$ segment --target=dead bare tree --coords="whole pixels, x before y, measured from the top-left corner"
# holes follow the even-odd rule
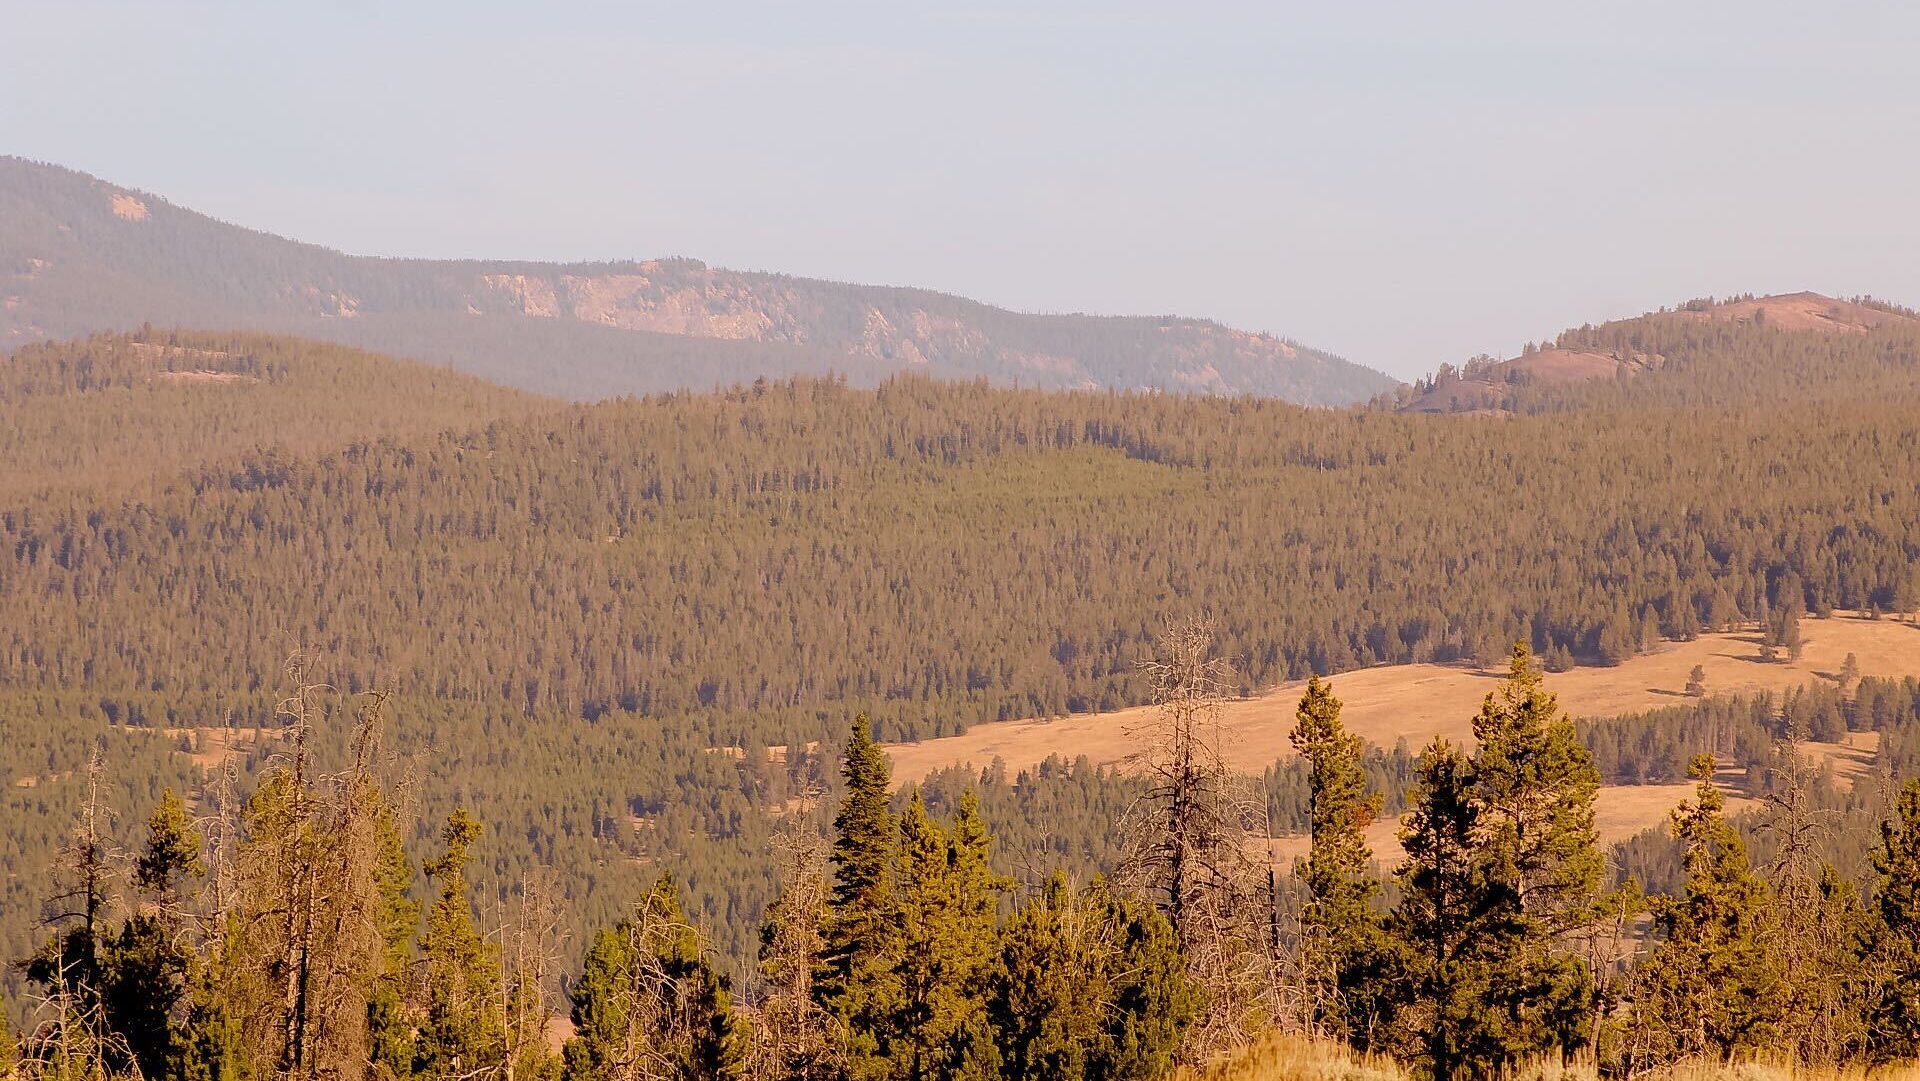
[[[1595,1008],[1592,1012],[1588,1035],[1589,1047],[1599,1047],[1609,1010],[1620,1000],[1630,986],[1637,961],[1649,943],[1642,920],[1648,913],[1649,905],[1638,884],[1629,879],[1625,884],[1603,894],[1587,917],[1568,934],[1593,975]]]
[[[565,939],[562,905],[550,868],[523,875],[511,917],[500,926],[502,965],[498,1004],[504,1040],[504,1059],[500,1075],[507,1081],[513,1081],[517,1067],[542,1051],[551,1017],[550,995],[555,975],[559,970]]]
[[[277,713],[286,719],[291,730],[293,751],[289,767],[287,829],[281,847],[282,864],[287,880],[283,912],[284,954],[280,967],[283,989],[285,1038],[280,1067],[289,1077],[303,1080],[314,1076],[308,1051],[308,1000],[316,918],[314,910],[317,891],[318,854],[312,850],[318,837],[307,827],[312,801],[307,775],[307,746],[317,694],[330,688],[306,681],[310,665],[298,650],[290,656],[285,667],[295,693],[278,704]]]
[[[83,1039],[86,1047],[102,1052],[111,1038],[101,1001],[103,920],[112,896],[112,881],[124,856],[111,842],[107,829],[109,814],[102,806],[100,788],[106,769],[98,748],[90,749],[86,770],[86,795],[72,833],[62,849],[57,880],[62,885],[46,902],[42,921],[54,934],[44,951],[25,965],[29,978],[48,988],[46,1000],[58,1009],[58,1023],[85,1028],[85,1034],[63,1032],[61,1039],[69,1043]],[[94,1063],[104,1071],[104,1059]]]
[[[1163,637],[1158,655],[1142,666],[1150,679],[1157,709],[1150,724],[1132,734],[1144,748],[1130,759],[1130,767],[1147,778],[1147,789],[1125,816],[1126,851],[1119,878],[1154,899],[1167,915],[1185,957],[1190,977],[1207,990],[1205,1010],[1189,1031],[1187,1057],[1197,1063],[1246,1043],[1257,1023],[1272,964],[1263,940],[1272,931],[1258,901],[1267,884],[1263,862],[1254,858],[1255,838],[1266,836],[1264,805],[1225,764],[1220,709],[1226,695],[1225,664],[1212,655],[1213,627],[1200,620],[1172,627]]]
[[[295,653],[286,667],[293,692],[278,704],[288,734],[241,816],[230,859],[222,855],[216,865],[216,889],[231,914],[234,938],[222,972],[237,1001],[248,1003],[241,1024],[254,1068],[293,1081],[355,1081],[365,1073],[367,1003],[382,954],[381,896],[377,879],[381,824],[390,810],[380,781],[385,692],[362,694],[343,772],[318,773],[309,747],[313,728],[326,718],[325,696],[332,688],[310,678],[306,659]]]
[[[826,841],[812,821],[810,812],[818,792],[810,789],[793,821],[775,835],[773,843],[781,862],[781,895],[770,912],[760,954],[760,969],[768,989],[756,1011],[753,1076],[780,1076],[801,1081],[836,1077],[841,1065],[835,1019],[815,1001],[813,983],[824,942],[820,925],[830,887]]]
[[[89,750],[86,772],[87,793],[72,835],[63,850],[60,863],[68,879],[66,888],[49,898],[46,923],[61,923],[78,921],[88,942],[96,942],[101,918],[109,898],[110,882],[121,854],[112,845],[103,827],[107,816],[100,803],[100,784],[106,770],[98,747]]]
[[[1853,963],[1845,921],[1837,918],[1822,880],[1826,868],[1820,856],[1838,809],[1818,807],[1814,787],[1817,776],[1799,747],[1799,733],[1791,724],[1775,744],[1775,764],[1770,769],[1760,828],[1777,846],[1766,870],[1783,929],[1780,948],[1793,984],[1794,1019],[1784,1034],[1798,1059],[1827,1065],[1846,1059],[1863,1037],[1865,1020],[1844,990],[1845,969]]]
[[[207,813],[198,817],[194,823],[203,839],[207,872],[205,933],[216,936],[225,928],[235,902],[237,888],[235,852],[241,829],[241,810],[236,795],[238,768],[229,756],[223,755],[215,778],[206,788],[205,802]]]
[[[72,962],[62,961],[49,990],[35,1000],[36,1011],[49,1019],[22,1044],[17,1076],[23,1081],[142,1081],[140,1067],[127,1042],[106,1024],[104,1004],[89,999],[75,992],[76,974],[70,970]]]

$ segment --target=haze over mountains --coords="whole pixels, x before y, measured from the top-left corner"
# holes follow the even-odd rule
[[[230,225],[70,169],[0,157],[0,348],[144,324],[285,331],[442,363],[522,389],[583,400],[804,374],[841,373],[856,385],[870,385],[899,370],[1044,388],[1151,389],[1276,397],[1305,404],[1337,405],[1363,401],[1397,385],[1390,377],[1298,343],[1195,319],[1021,314],[926,290],[864,286],[714,268],[690,259],[575,264],[387,259],[354,256]]]
[[[1688,882],[1681,849],[1661,831],[1701,747],[1724,755],[1719,792],[1752,807],[1799,732],[1835,770],[1811,790],[1835,825],[1820,855],[1850,881],[1866,880],[1886,792],[1920,769],[1920,570],[1920,317],[1894,305],[1805,294],[1707,301],[1567,331],[1508,360],[1479,358],[1346,410],[1211,393],[1228,352],[1271,376],[1308,351],[1202,323],[1014,315],[951,298],[712,270],[688,261],[595,267],[360,259],[233,228],[63,170],[4,162],[0,372],[0,777],[0,959],[28,957],[45,935],[36,914],[96,783],[120,848],[169,788],[197,815],[226,806],[225,781],[267,792],[289,744],[286,684],[310,662],[327,685],[310,748],[321,770],[341,769],[378,743],[411,808],[391,847],[421,865],[460,811],[484,817],[470,872],[478,911],[502,910],[536,875],[553,885],[557,923],[578,941],[621,918],[663,870],[739,985],[766,994],[753,961],[782,885],[767,856],[842,797],[845,740],[885,739],[927,813],[944,822],[975,800],[994,830],[995,872],[1035,890],[1043,866],[1086,878],[1123,866],[1126,817],[1145,784],[1118,763],[1156,691],[1143,664],[1167,625],[1210,616],[1238,715],[1266,712],[1265,730],[1234,728],[1232,762],[1264,807],[1269,854],[1307,845],[1311,776],[1284,735],[1298,679],[1332,673],[1350,704],[1351,753],[1381,799],[1372,855],[1400,853],[1391,823],[1421,797],[1412,740],[1470,730],[1491,667],[1524,642],[1582,718],[1565,731],[1591,757],[1607,865],[1670,897]],[[1116,355],[1204,393],[1104,393],[1061,387],[1163,385],[1114,375]],[[575,403],[500,383],[583,397],[706,380],[730,390]],[[481,375],[314,339],[372,334]],[[167,325],[36,341],[90,325],[151,320]],[[21,967],[2,966],[0,1000],[27,1001]],[[833,370],[874,386],[754,375]],[[1011,732],[1047,737],[1036,754],[994,744]],[[364,742],[345,723],[355,712],[384,726]]]

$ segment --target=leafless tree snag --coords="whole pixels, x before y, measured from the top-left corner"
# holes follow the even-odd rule
[[[1137,736],[1144,748],[1129,765],[1147,779],[1148,788],[1125,817],[1127,850],[1120,878],[1156,901],[1169,918],[1193,978],[1206,990],[1206,1007],[1189,1031],[1187,1057],[1200,1062],[1247,1042],[1272,976],[1271,955],[1262,943],[1274,930],[1261,900],[1272,901],[1264,861],[1254,858],[1256,838],[1266,837],[1264,805],[1225,764],[1220,706],[1226,697],[1225,664],[1212,656],[1212,624],[1198,621],[1170,628],[1156,657],[1143,666],[1152,681],[1155,717]]]

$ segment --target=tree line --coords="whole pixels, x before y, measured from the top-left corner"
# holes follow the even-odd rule
[[[1439,1078],[1488,1077],[1532,1060],[1586,1050],[1606,1069],[1627,1074],[1689,1058],[1723,1059],[1765,1052],[1816,1065],[1909,1060],[1920,1047],[1909,991],[1920,970],[1920,780],[1908,780],[1880,823],[1870,876],[1857,884],[1820,857],[1826,822],[1806,763],[1785,740],[1755,826],[1772,840],[1769,858],[1758,865],[1728,818],[1713,756],[1698,754],[1689,768],[1697,793],[1671,815],[1671,834],[1682,852],[1683,876],[1675,895],[1648,897],[1633,879],[1610,883],[1595,840],[1593,810],[1599,772],[1520,645],[1503,687],[1488,696],[1475,723],[1471,754],[1438,739],[1420,755],[1392,907],[1382,906],[1363,831],[1380,804],[1365,782],[1360,741],[1342,731],[1331,692],[1311,683],[1296,732],[1313,774],[1313,841],[1299,874],[1306,895],[1301,917],[1307,1025],[1361,1047],[1414,1059]]]
[[[951,776],[895,796],[884,751],[857,717],[840,756],[840,795],[824,835],[805,806],[770,844],[781,883],[760,927],[757,968],[738,982],[684,906],[676,877],[663,873],[582,941],[568,940],[551,885],[528,875],[504,905],[474,895],[471,859],[484,825],[465,808],[444,817],[430,858],[412,864],[402,840],[411,799],[387,743],[386,697],[361,695],[342,768],[323,771],[311,750],[324,692],[296,664],[294,692],[279,703],[290,735],[250,794],[217,785],[199,808],[165,790],[149,814],[139,850],[123,859],[102,827],[97,760],[47,908],[52,933],[24,963],[36,999],[30,1026],[0,1040],[0,1069],[31,1080],[115,1078],[712,1079],[1158,1079],[1280,1029],[1306,1030],[1405,1061],[1440,1079],[1477,1077],[1582,1052],[1625,1074],[1689,1058],[1768,1052],[1820,1064],[1888,1062],[1920,1055],[1920,1023],[1906,991],[1920,975],[1920,781],[1908,781],[1880,825],[1871,876],[1857,884],[1818,858],[1822,818],[1788,736],[1761,817],[1775,844],[1761,863],[1727,819],[1711,755],[1692,762],[1697,794],[1671,815],[1685,876],[1675,895],[1649,898],[1634,881],[1609,881],[1593,827],[1599,771],[1523,643],[1475,718],[1472,752],[1438,739],[1419,753],[1391,885],[1376,876],[1364,832],[1383,807],[1361,739],[1345,731],[1330,683],[1309,681],[1290,734],[1308,773],[1310,852],[1288,869],[1247,855],[1265,810],[1217,759],[1218,666],[1198,633],[1174,638],[1153,674],[1160,716],[1139,797],[1123,815],[1115,873],[1074,882],[1063,870],[1024,884],[997,871],[981,799]]]

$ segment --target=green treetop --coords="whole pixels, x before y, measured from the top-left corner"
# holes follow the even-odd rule
[[[885,753],[873,739],[864,714],[856,718],[843,766],[846,793],[834,823],[835,837],[831,853],[834,880],[823,928],[823,966],[813,990],[821,1004],[847,1027],[849,1070],[857,1078],[886,1076],[886,1019],[895,1006],[894,972],[898,941],[892,867],[897,844],[889,806],[890,771]]]
[[[1313,1023],[1364,1045],[1378,1017],[1382,990],[1383,941],[1381,919],[1373,904],[1380,887],[1370,870],[1372,856],[1363,832],[1383,808],[1380,794],[1370,793],[1363,763],[1364,740],[1346,731],[1340,719],[1341,701],[1316,677],[1309,679],[1290,736],[1294,748],[1308,764],[1311,842],[1308,858],[1297,862],[1294,873],[1306,886],[1303,957]]]
[[[1777,927],[1767,886],[1751,866],[1744,843],[1724,816],[1724,798],[1713,782],[1715,763],[1709,754],[1694,759],[1689,772],[1697,781],[1696,798],[1673,811],[1671,829],[1684,848],[1687,877],[1683,895],[1655,905],[1655,923],[1661,939],[1639,975],[1638,1014],[1654,1060],[1704,1054],[1717,1058],[1768,1047],[1782,1006],[1778,996],[1782,978],[1774,948]]]
[[[415,1045],[414,1073],[419,1077],[456,1081],[505,1058],[505,1048],[500,1013],[493,1001],[499,992],[501,978],[498,951],[476,928],[465,874],[473,845],[481,833],[481,825],[464,809],[454,811],[442,833],[445,854],[427,864],[426,870],[438,893],[427,911],[420,951],[424,962],[425,1006]]]

